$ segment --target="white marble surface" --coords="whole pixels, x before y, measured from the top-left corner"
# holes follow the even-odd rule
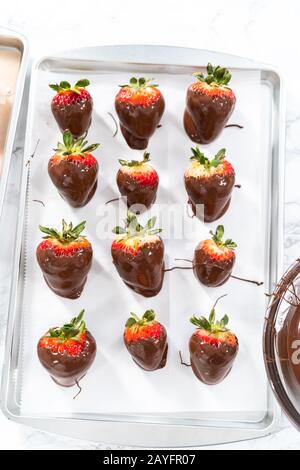
[[[300,3],[296,0],[216,0],[210,3],[206,0],[186,0],[182,2],[152,0],[148,4],[129,3],[122,0],[90,0],[86,2],[53,0],[42,4],[32,0],[11,0],[1,4],[0,25],[7,26],[23,32],[29,38],[31,55],[36,56],[73,47],[96,45],[135,43],[175,45],[215,50],[245,56],[275,65],[284,74],[287,93],[286,191],[285,234],[285,262],[286,266],[300,254],[300,195],[298,179],[300,168],[300,103],[299,82],[300,68],[298,31],[299,27]],[[101,444],[69,439],[33,430],[9,421],[0,412],[0,449],[90,449],[107,448]],[[300,449],[300,434],[285,421],[283,430],[277,434],[258,440],[221,446],[217,448],[248,449]],[[2,359],[5,328],[4,306],[6,299],[9,277],[5,271],[0,281],[0,354]],[[5,218],[15,209],[15,193],[19,176],[15,174],[9,188]],[[6,254],[1,257],[2,267],[11,255],[8,240],[3,240],[7,247]],[[16,159],[21,152],[22,143],[17,143]]]

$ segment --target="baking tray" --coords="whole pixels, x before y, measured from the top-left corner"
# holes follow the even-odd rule
[[[38,241],[39,235],[32,230],[37,221],[53,223],[64,217],[86,218],[91,226],[89,234],[94,243],[96,261],[98,246],[96,221],[97,211],[112,194],[116,169],[116,151],[121,152],[120,158],[132,156],[119,134],[112,153],[102,157],[99,151],[100,168],[108,177],[107,181],[100,180],[99,198],[75,214],[59,199],[52,187],[53,203],[57,210],[55,214],[42,208],[31,210],[33,199],[46,197],[48,192],[45,179],[47,162],[58,136],[57,130],[50,113],[45,116],[45,103],[51,99],[51,93],[39,96],[36,85],[44,74],[48,80],[50,74],[56,82],[63,73],[63,77],[87,76],[94,82],[95,116],[89,136],[90,141],[95,140],[104,128],[100,141],[105,142],[107,133],[112,141],[113,122],[103,116],[113,109],[113,93],[109,109],[108,102],[100,113],[98,96],[108,74],[115,80],[115,91],[121,77],[144,74],[155,77],[168,97],[167,86],[168,81],[184,95],[186,86],[191,82],[191,72],[205,66],[207,62],[224,64],[240,77],[242,85],[251,76],[258,80],[260,106],[255,115],[260,124],[259,167],[263,169],[261,180],[254,167],[251,200],[258,187],[261,200],[257,199],[257,210],[265,222],[257,244],[263,256],[258,260],[263,270],[264,290],[271,293],[282,270],[282,200],[284,172],[284,101],[282,80],[277,72],[270,67],[237,57],[194,49],[159,46],[107,46],[69,51],[62,55],[44,58],[35,63],[32,70],[30,98],[22,183],[20,198],[19,225],[15,249],[14,272],[12,279],[6,345],[1,394],[2,409],[9,418],[41,429],[81,438],[117,444],[154,447],[193,446],[221,443],[258,437],[274,432],[278,428],[280,413],[272,398],[262,367],[264,357],[257,357],[257,370],[249,368],[252,373],[249,384],[255,389],[261,387],[262,399],[258,407],[245,405],[244,409],[224,411],[217,402],[216,410],[193,409],[182,411],[181,407],[170,409],[165,412],[158,408],[159,393],[153,384],[161,379],[147,376],[156,400],[155,410],[144,412],[125,409],[113,412],[109,409],[96,412],[80,399],[72,402],[72,392],[60,390],[50,403],[66,402],[69,410],[54,412],[51,405],[49,410],[29,411],[31,404],[26,401],[26,369],[34,358],[35,350],[29,358],[26,349],[28,328],[36,323],[45,322],[40,334],[50,326],[45,318],[38,316],[32,324],[27,304],[29,297],[29,287],[34,288],[28,269],[35,254],[28,249]],[[239,382],[238,374],[247,369],[247,355],[260,353],[266,297],[257,311],[252,312],[258,287],[243,287],[243,298],[251,298],[250,309],[245,307],[244,320],[250,330],[251,348],[244,350],[239,364],[232,370],[232,394],[243,395],[243,378]],[[168,363],[178,364],[178,346],[188,342],[185,327],[193,311],[201,313],[210,306],[211,300],[225,292],[220,288],[207,291],[197,284],[197,299],[191,303],[192,296],[178,297],[182,318],[177,317],[179,333],[183,335],[181,344],[171,324],[171,351]],[[178,174],[182,175],[182,169],[186,166],[190,142],[186,136],[185,151],[179,156],[177,141],[172,137],[177,132],[182,132],[181,115],[177,119],[169,146],[162,149],[169,154],[165,162],[157,157],[152,159],[166,183],[170,169],[175,157]],[[104,327],[99,342],[99,361],[86,377],[87,398],[97,385],[101,394],[101,367],[109,355],[107,339],[112,332]],[[95,271],[90,273],[88,284],[79,303],[59,303],[60,317],[64,319],[80,305],[97,301],[95,294],[100,288],[95,279],[101,275],[97,261]],[[187,380],[192,382],[192,394],[209,401],[220,395],[220,388],[207,388],[192,378],[191,373],[181,367],[182,379],[172,385],[171,394]],[[169,295],[170,289],[179,291],[177,283],[186,282],[186,289],[197,283],[191,276],[187,282],[179,272],[179,278],[169,278],[166,282],[164,299],[175,309],[176,305]],[[164,322],[170,322],[170,317],[164,318],[165,303],[158,296],[150,301]],[[234,202],[222,222],[229,227],[239,215],[239,208]],[[50,132],[51,142],[41,141],[33,159],[28,164],[28,156],[32,154],[38,138],[42,139],[42,131]],[[223,141],[239,141],[240,137],[226,130],[227,135],[208,147],[212,151]],[[237,312],[232,317],[232,328],[242,336],[242,321]],[[128,306],[117,318],[119,337],[127,315],[132,306]],[[157,156],[162,141],[157,132],[149,148]],[[250,108],[232,117],[242,119],[246,125],[251,115]],[[167,242],[167,264],[172,265],[172,249],[178,245]],[[92,331],[98,328],[99,320],[91,315],[87,318]],[[146,304],[145,300],[135,297],[132,301],[141,311]],[[167,382],[171,383],[177,372],[166,368]],[[109,288],[124,289],[114,272],[114,283]],[[187,254],[185,250],[195,246],[199,239],[185,245],[180,254]],[[106,297],[106,308],[112,307],[115,295]],[[244,143],[242,154],[246,154],[246,144],[255,150],[254,142]],[[44,383],[52,387],[50,379],[41,371]],[[126,355],[124,370],[129,370],[132,364]],[[42,389],[37,389],[36,409],[41,405],[37,396],[43,394]],[[236,284],[225,289],[235,293],[240,285]],[[239,303],[241,298],[224,306],[234,310],[234,303]],[[48,291],[42,304],[50,307]],[[169,115],[164,115],[162,131],[166,126]],[[226,394],[230,389],[230,376],[225,386]],[[232,156],[231,161],[241,169],[238,163]],[[210,226],[200,229],[207,233]],[[44,122],[44,127],[39,126],[38,122]],[[115,344],[121,345],[121,337]],[[39,368],[37,360],[33,367]],[[37,220],[30,218],[35,213]],[[264,297],[263,290],[258,295]],[[236,236],[240,236],[235,227]]]
[[[17,124],[22,98],[28,60],[28,47],[27,40],[20,34],[14,31],[0,27],[0,51],[13,51],[20,55],[19,61],[20,60],[17,74],[17,78],[12,96],[13,101],[12,102],[10,111],[7,117],[8,122],[0,125],[5,125],[6,128],[4,133],[4,144],[0,151],[2,154],[2,166],[0,174],[0,217],[2,212],[4,196],[6,188],[12,153]]]

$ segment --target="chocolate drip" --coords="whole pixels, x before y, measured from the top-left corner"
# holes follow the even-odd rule
[[[224,94],[219,95],[214,97],[194,91],[190,87],[187,92],[186,105],[184,116],[184,126],[187,133],[191,140],[200,144],[208,144],[217,138],[227,123],[234,109],[235,103],[235,99]]]
[[[82,162],[77,162],[75,163],[67,159],[63,159],[58,163],[53,164],[49,160],[48,171],[51,179],[54,185],[57,187],[60,194],[71,206],[77,208],[82,207],[90,201],[96,191],[97,185],[98,163],[92,166],[84,164],[84,157]]]
[[[52,112],[61,131],[69,130],[75,138],[79,138],[87,132],[91,124],[91,118],[93,106],[92,98],[89,99],[67,104],[57,104],[52,102],[51,106]]]
[[[193,212],[198,218],[207,222],[212,222],[222,217],[229,207],[231,199],[231,195],[235,182],[235,174],[233,173],[230,175],[221,176],[217,174],[212,175],[208,178],[202,178],[190,176],[185,176],[185,187],[189,197],[189,204],[191,205]],[[200,205],[197,211],[196,205]]]
[[[276,347],[281,365],[281,369],[288,389],[299,402],[300,400],[300,305],[291,305],[289,308],[281,328],[278,332],[276,339]]]
[[[209,344],[204,341],[200,341],[196,334],[193,334],[189,343],[190,357],[192,369],[198,379],[208,385],[213,385],[220,382],[229,374],[238,351],[238,342],[235,347],[224,343],[217,345]]]
[[[112,249],[112,254],[113,262],[120,276],[127,286],[134,290],[136,292],[146,297],[151,297],[157,295],[160,291],[162,287],[164,275],[164,246],[162,241],[160,238],[158,243],[145,243],[136,255],[131,254],[118,249]]]
[[[197,279],[203,284],[209,287],[215,287],[220,286],[226,282],[230,278],[234,265],[235,261],[235,257],[225,260],[220,261],[219,259],[217,263],[212,263],[211,258],[204,252],[200,248],[200,243],[194,253],[193,268],[194,274]]]
[[[73,386],[81,380],[91,366],[95,358],[96,352],[96,341],[88,330],[87,333],[86,342],[82,351],[78,356],[72,356],[66,353],[54,353],[51,349],[43,348],[38,345],[37,352],[40,362],[50,375],[53,380],[60,386],[69,387]]]
[[[37,250],[37,259],[47,284],[56,294],[62,297],[73,299],[79,298],[81,294],[87,279],[87,275],[91,267],[93,254],[92,247],[80,249],[71,255],[58,255],[51,249],[41,249]]]
[[[120,121],[120,128],[125,139],[130,148],[142,150],[147,148],[149,139],[155,131],[163,114],[165,106],[165,102],[162,94],[153,105],[148,106],[136,105],[136,106],[116,100],[115,105],[116,111]]]
[[[168,351],[167,334],[164,326],[160,338],[151,338],[134,340],[128,343],[125,342],[126,347],[130,354],[131,354],[134,361],[138,365],[143,369],[148,371],[152,371],[163,368],[166,364]]]
[[[133,178],[128,174],[120,170],[119,169],[117,176],[117,184],[121,195],[127,197],[127,204],[128,208],[135,205],[140,205],[145,207],[143,208],[148,208],[155,202],[158,185],[158,181],[152,186],[142,186]]]

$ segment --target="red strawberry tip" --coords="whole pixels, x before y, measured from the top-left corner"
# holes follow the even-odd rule
[[[207,76],[206,76],[201,72],[197,72],[193,73],[193,76],[199,80],[200,82],[204,82],[212,86],[217,87],[221,86],[226,87],[229,82],[230,81],[232,76],[230,72],[229,72],[227,68],[218,66],[214,67],[212,64],[208,63],[207,66]]]

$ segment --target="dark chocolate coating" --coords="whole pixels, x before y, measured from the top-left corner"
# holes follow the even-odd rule
[[[213,96],[203,93],[194,91],[189,87],[186,100],[186,108],[184,114],[184,125],[186,132],[192,141],[201,144],[208,144],[217,138],[227,123],[234,109],[236,99],[225,94]]]
[[[194,373],[199,380],[208,385],[213,385],[219,383],[227,376],[231,369],[238,350],[238,342],[235,347],[225,344],[215,345],[209,344],[200,339],[195,333],[190,337],[189,345],[191,366]]]
[[[206,222],[212,222],[220,218],[227,210],[230,204],[231,195],[235,182],[235,174],[233,173],[230,175],[222,175],[214,174],[209,177],[197,178],[185,175],[185,187],[189,197],[189,202],[195,215]],[[196,205],[202,205],[197,212]]]
[[[201,248],[201,241],[194,252],[193,265],[193,271],[196,278],[204,285],[210,287],[215,287],[220,286],[226,282],[230,277],[234,266],[235,260],[235,256],[227,260],[221,261],[212,261],[211,257]]]
[[[280,363],[286,387],[288,389],[289,393],[293,395],[294,399],[300,402],[300,305],[296,306],[290,306],[287,314],[282,325],[277,334],[276,341],[276,349],[278,353]]]
[[[160,339],[153,338],[141,339],[131,341],[128,343],[124,341],[127,349],[131,355],[134,361],[143,369],[148,371],[152,371],[163,368],[166,365],[168,348],[167,339],[167,334],[164,326]]]
[[[141,205],[146,207],[144,208],[148,208],[155,202],[158,185],[158,182],[151,186],[142,186],[138,181],[133,178],[129,174],[119,170],[117,174],[117,184],[121,195],[127,197],[127,204],[128,208],[134,205]]]
[[[75,163],[69,160],[63,159],[58,163],[52,164],[50,159],[48,166],[48,173],[53,183],[57,188],[60,194],[71,206],[76,208],[84,206],[92,199],[97,187],[98,163],[92,166],[77,162]]]
[[[147,148],[149,139],[155,131],[163,114],[165,106],[165,102],[163,96],[161,95],[154,104],[147,106],[137,105],[133,105],[115,100],[115,108],[120,121],[120,128],[125,139],[130,148],[142,150]]]
[[[93,101],[91,97],[90,99],[86,99],[66,105],[62,104],[51,103],[52,112],[57,123],[62,133],[67,130],[69,130],[75,138],[79,138],[87,132],[91,124],[91,118],[93,106]]]
[[[73,299],[79,298],[81,294],[87,279],[87,275],[91,267],[93,251],[91,246],[80,249],[71,255],[57,255],[52,249],[37,249],[37,259],[47,284],[56,294],[62,297]]]
[[[71,387],[81,380],[91,366],[95,358],[96,352],[96,344],[95,340],[89,331],[87,331],[87,339],[84,348],[78,356],[72,356],[66,353],[54,353],[51,349],[41,348],[38,343],[37,352],[40,362],[50,375],[53,380],[59,385],[66,387]]]
[[[145,297],[151,297],[157,295],[160,291],[162,287],[164,275],[164,245],[161,239],[154,244],[152,243],[145,243],[136,255],[117,249],[112,249],[112,254],[113,262],[120,276],[127,286]]]

